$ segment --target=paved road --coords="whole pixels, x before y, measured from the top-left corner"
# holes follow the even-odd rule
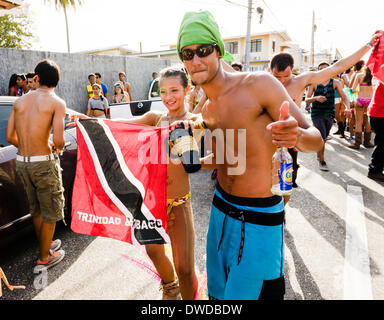
[[[319,171],[315,154],[299,154],[300,167],[297,181],[300,188],[295,189],[286,211],[285,267],[287,292],[285,297],[287,300],[384,299],[384,249],[384,185],[366,178],[367,167],[372,149],[353,150],[346,148],[347,141],[334,136],[326,145],[326,160],[331,172]],[[62,239],[67,258],[40,278],[32,273],[38,250],[38,246],[31,229],[25,230],[19,238],[8,242],[0,248],[0,264],[13,285],[26,285],[26,290],[8,291],[3,284],[3,299],[160,299],[159,282],[142,251],[125,243],[109,239],[75,234],[63,225],[58,225],[56,236]],[[202,171],[191,176],[196,235],[196,268],[200,278],[204,280],[205,262],[205,241],[208,224],[210,203],[214,189],[214,182],[210,180],[210,171]]]

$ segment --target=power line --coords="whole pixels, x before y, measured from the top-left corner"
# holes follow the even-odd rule
[[[271,14],[272,16],[276,21],[283,29],[284,30],[288,31],[288,30],[285,25],[283,25],[277,17],[272,10],[268,5],[265,0],[262,0],[262,2],[263,2],[265,6]],[[293,39],[295,43],[300,43],[295,39],[292,35],[292,39]],[[280,33],[279,31],[280,35],[283,35]]]
[[[227,0],[223,0],[226,2],[230,3],[230,4],[242,7],[248,9],[248,6],[233,2],[234,1]]]

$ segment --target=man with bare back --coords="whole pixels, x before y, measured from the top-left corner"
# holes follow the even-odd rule
[[[60,78],[60,71],[55,62],[48,60],[41,60],[35,69],[37,89],[15,101],[7,124],[7,141],[17,147],[16,169],[18,174],[23,182],[28,197],[30,212],[32,217],[35,230],[40,246],[39,258],[36,263],[39,271],[53,266],[62,260],[65,254],[64,250],[58,250],[61,244],[59,239],[52,241],[57,221],[63,220],[64,199],[60,163],[57,155],[65,146],[64,133],[64,120],[66,112],[66,103],[53,92]],[[48,140],[52,131],[53,133],[52,141]]]
[[[207,261],[208,293],[211,299],[282,299],[285,291],[284,276],[284,202],[282,197],[271,194],[271,160],[277,146],[288,147],[295,147],[304,152],[317,152],[324,146],[319,131],[309,124],[281,84],[269,73],[226,72],[219,60],[224,54],[224,45],[216,23],[210,13],[206,11],[186,13],[180,27],[177,45],[178,54],[193,82],[202,87],[208,98],[202,109],[202,118],[207,128],[211,130],[214,137],[212,166],[217,168],[217,185],[213,201],[207,238]],[[224,161],[220,161],[220,151],[226,154]],[[243,166],[234,164],[235,157]],[[184,124],[194,126],[191,121]]]

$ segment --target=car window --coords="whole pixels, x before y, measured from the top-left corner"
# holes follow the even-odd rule
[[[12,104],[8,104],[10,105],[0,105],[0,147],[2,147],[10,145],[6,140],[6,130],[8,119],[12,109]]]
[[[6,130],[8,119],[12,109],[12,105],[8,105],[0,105],[0,148],[3,147],[10,145],[6,140]],[[72,128],[76,125],[73,121],[69,121],[68,116],[68,114],[66,114],[65,121],[65,130]]]

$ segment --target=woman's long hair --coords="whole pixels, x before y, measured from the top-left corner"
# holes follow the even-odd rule
[[[364,74],[365,74],[362,82],[368,84],[368,86],[371,86],[372,84],[372,76],[373,78],[371,71],[369,67],[365,67],[365,71]]]
[[[13,74],[12,74],[10,78],[9,83],[8,89],[10,90],[12,87],[16,87],[17,86],[17,82],[16,81],[18,76],[19,75],[15,73]]]

